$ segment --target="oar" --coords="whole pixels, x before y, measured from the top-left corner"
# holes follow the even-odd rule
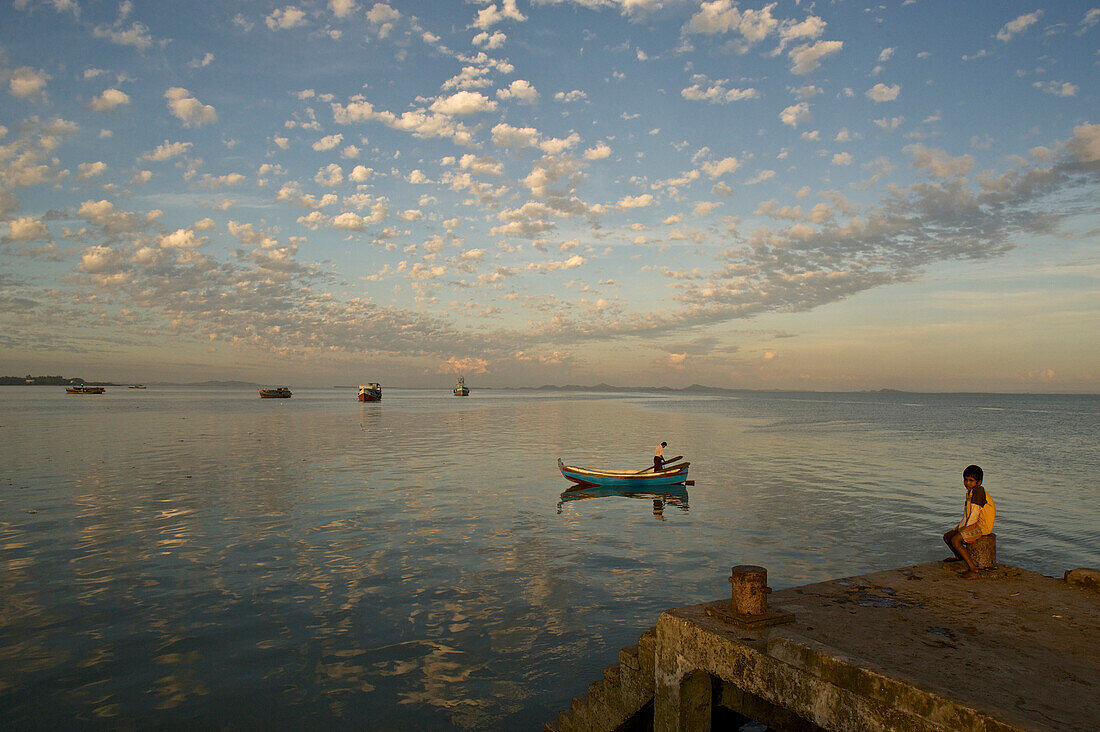
[[[667,464],[671,464],[683,458],[683,456],[677,456],[663,462]],[[636,475],[644,473],[653,470],[653,466],[651,465],[645,469],[635,472]]]

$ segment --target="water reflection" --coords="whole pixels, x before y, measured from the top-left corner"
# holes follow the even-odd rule
[[[687,488],[681,485],[664,486],[659,489],[653,488],[641,491],[629,488],[609,486],[590,486],[578,485],[565,490],[561,495],[557,507],[557,512],[561,514],[566,503],[586,500],[616,497],[630,498],[651,501],[654,518],[664,521],[664,508],[669,505],[679,508],[681,512],[687,513],[689,509]]]

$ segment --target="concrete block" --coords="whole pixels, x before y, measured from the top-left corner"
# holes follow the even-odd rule
[[[1077,569],[1069,570],[1065,572],[1065,580],[1068,584],[1096,592],[1100,592],[1100,569],[1086,568],[1079,568]]]
[[[979,569],[991,569],[997,567],[996,548],[996,533],[991,533],[980,538],[976,541],[966,545],[967,552]]]
[[[622,665],[630,669],[638,669],[640,664],[638,644],[620,649],[619,654],[619,660]]]

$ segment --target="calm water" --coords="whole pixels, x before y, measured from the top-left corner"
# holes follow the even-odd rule
[[[981,465],[998,507],[999,558],[1058,577],[1067,568],[1100,565],[1100,397],[872,394],[747,394],[736,398],[477,391],[465,400],[434,392],[387,389],[383,403],[359,404],[352,390],[297,390],[291,400],[260,400],[254,390],[109,388],[105,396],[66,395],[60,387],[1,387],[0,397],[0,717],[7,727],[241,727],[410,729],[537,728],[579,693],[666,608],[726,596],[731,564],[765,565],[774,588],[942,558],[939,535],[958,520],[962,506],[961,469],[971,461]],[[554,460],[606,467],[646,467],[659,440],[692,461],[693,488],[656,511],[652,500],[617,496],[560,502],[565,487]]]

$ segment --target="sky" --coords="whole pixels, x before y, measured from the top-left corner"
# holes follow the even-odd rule
[[[1100,392],[1100,108],[1100,7],[1090,2],[751,2],[680,0],[301,0],[294,2],[0,0],[0,371],[123,381],[239,380],[307,386],[382,382],[384,386],[449,387],[460,374],[472,388],[565,384],[773,389],[1055,392]]]

